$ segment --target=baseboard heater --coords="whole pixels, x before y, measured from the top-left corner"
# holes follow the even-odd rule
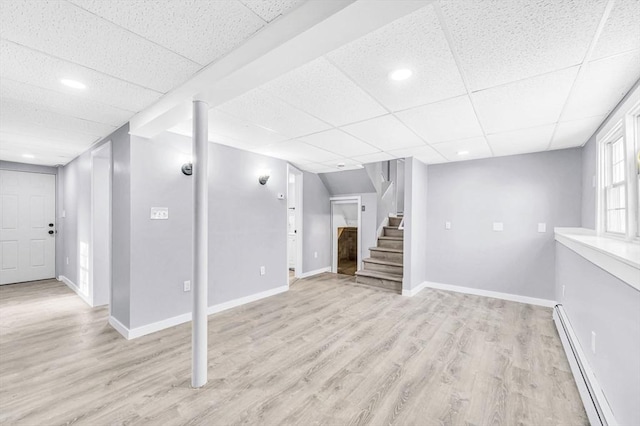
[[[607,401],[591,369],[588,364],[575,334],[562,305],[559,304],[554,307],[553,317],[579,391],[589,420],[592,426],[618,426]]]

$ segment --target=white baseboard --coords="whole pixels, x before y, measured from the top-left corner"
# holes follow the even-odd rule
[[[494,298],[511,301],[547,307],[554,307],[557,302],[552,300],[536,298],[512,294],[492,291],[459,286],[439,283],[431,282],[425,282],[418,287],[421,289],[425,287],[462,293],[475,295]],[[424,284],[424,287],[420,288],[423,284]]]
[[[618,424],[602,390],[585,356],[580,344],[567,316],[562,305],[556,305],[554,310],[553,317],[559,335],[586,412],[591,426],[617,426]]]
[[[308,278],[322,273],[331,272],[331,266],[327,267],[311,271],[300,274],[301,275],[297,278]]]
[[[129,340],[153,333],[165,329],[191,321],[192,315],[190,312],[163,320],[135,328],[129,329],[123,325],[111,315],[108,322],[122,335]],[[217,313],[239,306],[278,294],[288,291],[289,285],[279,287],[225,302],[208,307],[207,313],[209,315]]]
[[[421,291],[426,287],[427,287],[427,282],[425,281],[420,284],[416,287],[412,289],[402,289],[402,296],[405,296],[412,297]]]
[[[79,287],[69,279],[65,276],[61,275],[56,279],[64,283],[71,289],[86,303],[91,307],[94,307],[92,303],[88,297],[80,291]]]

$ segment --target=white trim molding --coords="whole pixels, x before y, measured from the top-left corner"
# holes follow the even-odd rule
[[[191,321],[192,315],[190,312],[131,329],[129,329],[112,316],[109,317],[109,324],[128,340],[140,337],[178,325]],[[289,286],[285,285],[247,296],[235,299],[208,307],[207,311],[207,315],[211,315],[217,313],[236,307],[256,301],[288,291]]]
[[[493,291],[459,286],[432,282],[426,282],[417,287],[425,286],[421,288],[430,288],[456,292],[481,296],[517,302],[547,307],[554,307],[557,302],[553,300],[544,299]]]
[[[410,289],[402,289],[402,296],[413,297],[425,288],[426,288],[428,283],[425,281],[420,284],[414,288]]]
[[[330,265],[327,267],[323,268],[306,272],[300,274],[298,278],[302,279],[303,278],[307,278],[324,273],[330,273],[332,269]]]
[[[93,308],[94,307],[92,302],[88,295],[83,294],[77,285],[74,283],[68,278],[65,276],[61,275],[56,279],[64,283],[72,290],[86,303],[91,307]]]
[[[594,373],[589,365],[562,305],[560,304],[555,306],[553,314],[553,318],[577,386],[590,423],[592,426],[617,426],[618,424],[613,415],[613,413],[597,380]]]

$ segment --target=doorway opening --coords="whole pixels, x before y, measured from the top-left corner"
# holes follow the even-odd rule
[[[111,151],[111,142],[108,142],[92,152],[91,197],[91,237],[89,277],[89,298],[92,302],[92,306],[110,305],[111,283]]]
[[[361,201],[360,197],[336,197],[331,199],[331,225],[332,247],[332,272],[347,275],[354,275],[360,269],[362,245],[361,244]]]
[[[302,207],[303,185],[303,173],[298,169],[288,164],[288,171],[287,176],[288,180],[287,193],[287,261],[288,281],[289,285],[293,284],[297,279],[301,278],[302,272]]]

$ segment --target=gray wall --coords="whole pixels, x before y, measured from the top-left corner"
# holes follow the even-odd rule
[[[560,243],[556,243],[556,287],[557,299],[563,306],[589,365],[593,370],[619,425],[640,425],[640,354],[640,292],[596,266]],[[593,330],[596,334],[596,353],[591,352],[591,334]],[[562,286],[565,286],[565,295],[562,297]]]
[[[277,193],[286,193],[287,179],[284,161],[214,144],[210,144],[209,209],[209,306],[287,285],[286,228],[286,200],[277,199]],[[131,274],[130,327],[134,328],[190,312],[192,293],[183,291],[183,282],[191,278],[192,202],[192,178],[182,174],[180,167],[191,155],[191,138],[167,133],[150,140],[132,136],[131,145]],[[150,207],[169,207],[169,220],[150,220]],[[271,177],[265,186],[259,185],[257,171],[265,168],[271,170]],[[260,266],[266,266],[266,275],[260,276]]]
[[[427,227],[430,220],[428,207],[431,202],[428,198],[428,166],[414,158],[407,158],[405,162],[404,177],[405,198],[404,203],[404,247],[403,290],[411,290],[427,280],[427,269],[428,245],[432,243],[428,240]]]
[[[582,158],[582,185],[581,224],[582,228],[596,229],[596,189],[594,184],[596,177],[597,169],[596,171],[597,164],[596,147],[595,134],[581,150]]]
[[[331,227],[330,196],[328,191],[318,175],[307,172],[303,172],[303,217],[302,224],[303,228],[302,239],[303,248],[302,265],[303,274],[320,269],[331,267],[331,242],[330,231]],[[317,258],[313,255],[317,252]]]
[[[462,162],[430,166],[428,170],[428,184],[429,202],[427,210],[427,277],[429,281],[552,300],[555,296],[554,281],[554,227],[575,227],[581,224],[582,160],[580,148]],[[504,222],[504,232],[492,232],[492,222]],[[546,233],[538,233],[537,223],[546,223]],[[452,230],[445,230],[445,221],[451,221]]]

